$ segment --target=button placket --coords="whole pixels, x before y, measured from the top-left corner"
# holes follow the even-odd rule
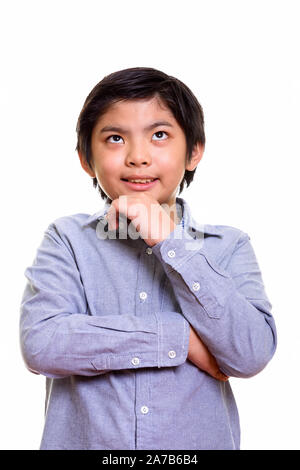
[[[129,361],[133,361],[132,370],[136,375],[135,386],[136,397],[135,404],[135,409],[137,414],[136,427],[136,444],[137,448],[142,447],[144,442],[145,436],[152,432],[151,425],[151,419],[149,420],[151,413],[151,402],[148,402],[148,399],[151,395],[151,382],[150,377],[153,369],[141,371],[144,373],[139,373],[138,367],[144,367],[145,360],[152,360],[154,365],[157,360],[157,341],[154,335],[149,335],[147,339],[150,342],[154,340],[153,349],[153,356],[148,353],[144,355],[137,350],[131,353]],[[136,292],[135,296],[136,300],[135,313],[138,317],[143,317],[151,314],[155,317],[154,313],[158,308],[156,297],[156,291],[153,283],[156,273],[156,257],[153,258],[154,250],[149,246],[144,245],[137,257],[138,265],[136,284]],[[138,358],[139,364],[136,363]]]

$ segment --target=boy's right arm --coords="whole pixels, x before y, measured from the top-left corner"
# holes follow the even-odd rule
[[[88,306],[79,271],[71,250],[53,227],[49,226],[38,250],[33,265],[25,270],[25,275],[28,281],[22,299],[20,321],[20,342],[23,358],[28,369],[51,378],[60,378],[72,375],[81,375],[90,376],[103,374],[111,370],[132,369],[144,367],[163,367],[180,365],[186,361],[189,347],[190,330],[188,321],[178,312],[154,312],[142,317],[133,314],[123,315],[113,312],[109,315],[88,315]]]

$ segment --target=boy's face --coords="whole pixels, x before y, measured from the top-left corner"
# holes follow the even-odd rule
[[[122,195],[131,195],[138,196],[142,190],[154,197],[161,204],[167,204],[171,205],[175,203],[177,190],[186,170],[193,171],[202,157],[204,149],[200,144],[195,147],[191,162],[186,164],[186,139],[184,133],[171,112],[161,101],[154,97],[146,100],[125,100],[111,105],[107,112],[99,119],[94,128],[91,137],[92,171],[79,153],[81,164],[85,171],[91,176],[97,178],[98,183],[112,201]],[[144,187],[128,183],[122,179],[136,178],[140,176],[145,176],[151,178],[158,178],[155,183]],[[166,123],[151,128],[149,126],[162,120]],[[117,130],[102,130],[107,127],[120,128]]]

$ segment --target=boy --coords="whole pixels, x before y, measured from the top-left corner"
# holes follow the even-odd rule
[[[105,203],[104,209],[93,215],[77,214],[56,219],[47,229],[32,266],[24,271],[28,280],[21,304],[20,333],[22,353],[27,367],[33,372],[46,376],[45,424],[40,449],[240,449],[240,434],[238,412],[228,377],[250,377],[261,371],[271,359],[276,349],[276,328],[256,258],[248,235],[237,228],[219,225],[199,225],[192,217],[188,203],[176,195],[179,186],[189,185],[204,151],[205,139],[202,108],[193,94],[182,82],[155,69],[138,67],[112,73],[99,82],[87,97],[77,123],[77,150],[82,167],[91,177]]]

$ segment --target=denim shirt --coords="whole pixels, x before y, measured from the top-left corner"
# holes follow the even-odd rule
[[[221,370],[230,377],[249,378],[260,372],[272,358],[277,344],[275,323],[271,312],[272,306],[266,294],[259,266],[248,234],[237,228],[224,225],[201,225],[194,220],[187,202],[182,198],[176,197],[176,207],[180,222],[167,238],[150,248],[143,239],[123,236],[121,228],[109,232],[104,216],[110,206],[107,201],[97,214],[90,215],[81,213],[58,218],[47,227],[32,265],[25,270],[26,282],[20,309],[20,346],[26,367],[32,372],[46,376],[45,421],[40,449],[126,449],[130,450],[205,449],[240,449],[240,429],[238,411],[229,380],[222,383],[201,370],[188,359],[190,324],[215,357]]]

